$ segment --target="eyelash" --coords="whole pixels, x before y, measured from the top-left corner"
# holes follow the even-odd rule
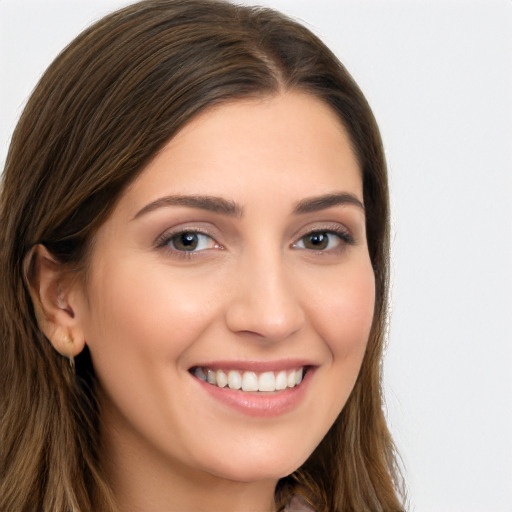
[[[311,251],[317,254],[326,253],[330,253],[342,250],[338,245],[355,245],[355,240],[349,231],[343,228],[338,225],[334,226],[331,225],[324,228],[317,228],[306,232],[299,237],[298,241],[293,243],[291,247],[295,249],[306,250]],[[207,249],[194,250],[188,251],[169,246],[180,236],[189,235],[198,235],[208,237],[214,245],[213,248],[222,250],[225,248],[216,241],[212,235],[206,231],[195,228],[190,229],[181,229],[178,231],[169,233],[167,232],[162,235],[156,240],[155,244],[157,248],[167,250],[177,257],[186,258],[192,258],[196,257]],[[307,237],[319,236],[328,235],[329,239],[333,236],[337,238],[339,243],[334,248],[318,249],[303,247],[299,247],[299,243],[304,243],[304,239]],[[330,244],[330,239],[327,243]]]
[[[300,236],[299,240],[292,245],[295,248],[309,250],[319,254],[320,253],[335,252],[343,249],[343,245],[354,245],[355,241],[349,231],[338,226],[330,226],[327,228],[320,228],[312,230]],[[308,237],[323,236],[327,235],[328,239],[327,244],[331,243],[329,239],[334,235],[337,239],[338,243],[334,248],[330,248],[319,249],[303,247],[298,247],[298,243],[304,243],[304,240]]]
[[[182,250],[175,248],[169,246],[172,242],[180,236],[183,236],[188,234],[193,235],[198,235],[208,237],[214,244],[216,249],[225,249],[222,245],[217,243],[212,235],[206,231],[195,228],[189,229],[181,229],[172,233],[167,232],[160,236],[156,241],[156,247],[167,251],[178,257],[185,258],[192,258],[196,257],[206,249],[188,251]]]

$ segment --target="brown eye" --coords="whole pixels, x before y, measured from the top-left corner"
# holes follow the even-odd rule
[[[300,238],[301,239],[293,246],[296,248],[317,251],[327,251],[337,249],[344,243],[353,244],[353,239],[349,234],[344,232],[324,231],[313,231]]]
[[[196,232],[181,232],[170,237],[167,243],[173,249],[178,251],[189,252],[205,250],[211,247],[214,242],[208,235]]]
[[[334,236],[324,232],[316,232],[306,235],[303,239],[304,247],[307,249],[319,250],[323,250],[327,248],[329,244],[329,236]]]

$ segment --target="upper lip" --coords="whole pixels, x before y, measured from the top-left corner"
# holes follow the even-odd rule
[[[252,371],[256,372],[279,371],[297,369],[303,367],[317,366],[310,361],[303,359],[284,359],[282,360],[267,361],[249,360],[236,360],[212,361],[195,364],[189,369],[191,370],[198,367],[207,368],[214,370],[229,370]]]

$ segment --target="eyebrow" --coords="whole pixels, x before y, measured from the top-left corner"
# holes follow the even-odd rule
[[[241,217],[243,214],[243,207],[235,202],[221,197],[213,196],[191,195],[172,195],[160,198],[148,204],[138,211],[132,220],[136,219],[147,213],[163,207],[182,206],[204,210],[232,217]],[[348,193],[332,193],[304,199],[295,204],[293,211],[295,215],[305,214],[323,210],[332,207],[350,205],[360,208],[364,211],[364,205],[355,195]]]
[[[160,198],[150,203],[137,212],[133,219],[134,220],[147,213],[163,207],[178,206],[183,206],[205,210],[233,217],[241,217],[244,209],[233,201],[214,196],[190,195],[173,195]]]
[[[355,206],[362,209],[364,212],[365,208],[364,205],[355,195],[348,193],[333,193],[304,199],[297,203],[294,209],[294,214],[305,214],[323,210],[331,207],[348,205]]]

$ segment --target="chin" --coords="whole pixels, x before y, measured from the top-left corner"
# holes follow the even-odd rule
[[[228,480],[249,483],[268,480],[277,482],[280,479],[289,475],[299,468],[309,457],[310,453],[297,454],[296,452],[284,451],[280,454],[270,450],[250,456],[249,452],[244,452],[237,457],[232,453],[227,455],[217,462],[208,472],[213,475]]]

